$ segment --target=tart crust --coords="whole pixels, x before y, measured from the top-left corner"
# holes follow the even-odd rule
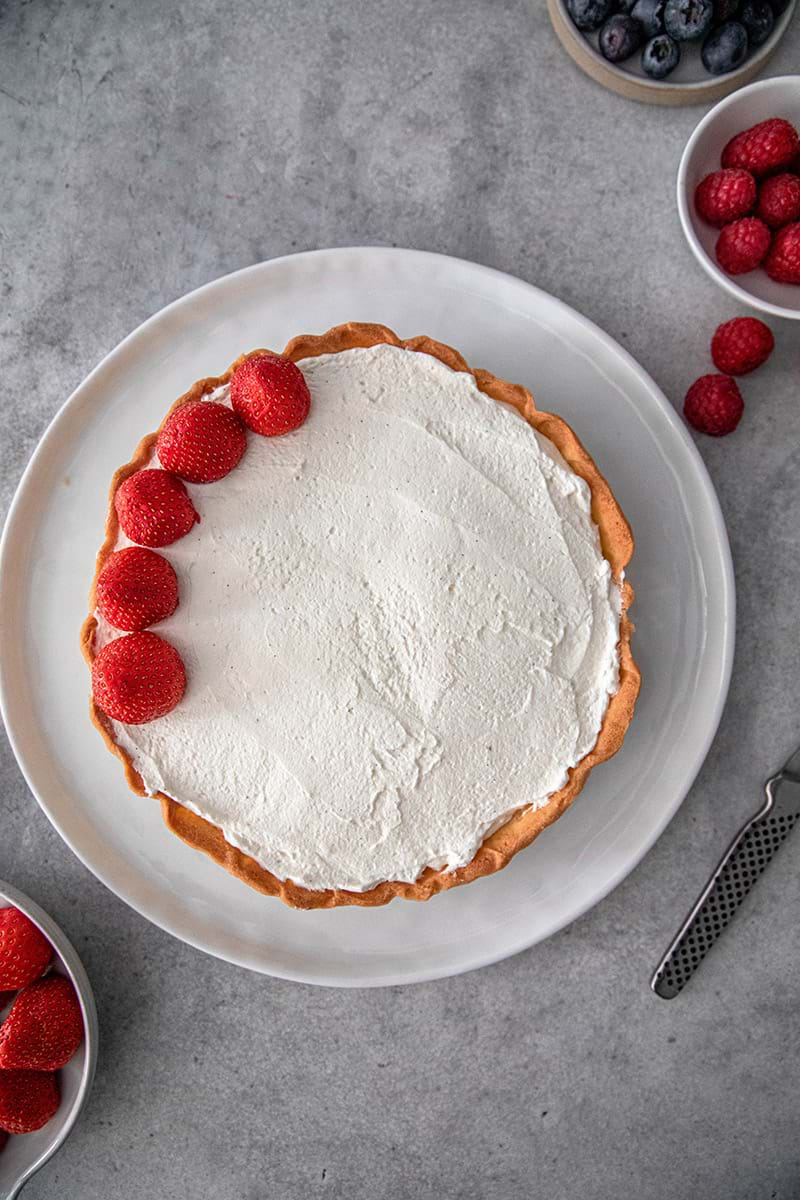
[[[483,370],[471,368],[455,349],[424,336],[403,340],[383,325],[353,322],[335,326],[322,335],[301,335],[291,340],[282,353],[294,361],[384,343],[433,356],[454,370],[472,374],[479,389],[497,401],[513,406],[531,425],[555,445],[572,470],[588,484],[592,497],[591,512],[599,531],[602,551],[621,590],[622,605],[619,646],[619,688],[611,697],[594,748],[568,772],[568,782],[539,809],[518,809],[507,822],[486,838],[469,864],[452,871],[427,867],[415,882],[386,881],[361,893],[340,889],[312,890],[281,879],[226,841],[222,830],[163,793],[157,793],[166,826],[186,843],[201,851],[256,890],[278,897],[291,907],[303,909],[384,905],[396,897],[423,901],[437,893],[500,870],[566,810],[583,787],[592,769],[618,752],[633,715],[641,678],[629,645],[634,626],[626,615],[635,594],[623,575],[634,547],[632,532],[608,484],[568,424],[560,417],[536,410],[532,394],[520,385],[506,382]],[[142,438],[131,461],[117,471],[112,479],[104,542],[98,554],[90,598],[90,614],[81,629],[81,649],[90,668],[95,656],[95,595],[98,576],[117,543],[119,525],[113,501],[124,479],[145,466],[152,456],[159,431]],[[128,753],[114,739],[113,726],[91,699],[90,715],[110,751],[122,760],[129,787],[140,796],[148,795]],[[200,380],[173,404],[163,421],[183,404],[200,398],[228,382],[237,366],[251,356],[275,352],[255,350],[238,358],[224,375]]]

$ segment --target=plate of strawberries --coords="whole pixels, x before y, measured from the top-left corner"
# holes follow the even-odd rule
[[[682,226],[692,251],[707,273],[730,294],[767,314],[800,320],[800,76],[790,76],[761,81],[737,92],[713,108],[696,128],[683,153],[678,176],[678,206]]]
[[[24,1183],[58,1150],[73,1127],[88,1096],[95,1069],[97,1046],[97,1019],[91,987],[77,953],[57,925],[31,900],[7,884],[0,882],[0,1199],[13,1200]]]

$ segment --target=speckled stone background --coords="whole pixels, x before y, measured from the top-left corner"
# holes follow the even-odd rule
[[[347,993],[281,983],[214,961],[151,927],[98,884],[67,850],[34,803],[4,742],[0,781],[0,874],[36,897],[61,922],[82,952],[96,990],[103,1037],[98,1079],[83,1120],[64,1149],[24,1192],[29,1199],[107,1200],[108,1196],[245,1200],[460,1198],[464,1199],[789,1200],[800,1195],[800,839],[783,851],[688,991],[669,1005],[650,995],[648,973],[731,835],[758,801],[760,784],[800,739],[800,329],[776,324],[778,348],[768,368],[746,381],[747,413],[735,437],[700,442],[728,522],[739,588],[739,635],[732,690],[718,737],[697,783],[663,838],[623,885],[571,929],[501,965],[431,985]],[[634,353],[677,404],[693,377],[709,369],[706,345],[714,325],[737,311],[694,264],[680,234],[672,191],[680,151],[703,109],[654,110],[609,95],[577,72],[556,42],[541,0],[182,0],[94,0],[5,0],[0,6],[0,319],[3,415],[0,478],[5,506],[39,437],[63,399],[122,336],[173,298],[227,271],[296,249],[363,243],[407,245],[468,257],[533,281],[586,313]],[[795,21],[768,73],[787,74],[800,62],[800,21]]]

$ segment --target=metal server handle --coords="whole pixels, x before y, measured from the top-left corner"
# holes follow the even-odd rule
[[[739,907],[777,851],[789,835],[798,819],[798,813],[775,812],[771,805],[766,811],[749,821],[734,839],[663,958],[651,981],[652,990],[664,1000],[676,997],[692,976],[716,940],[727,926]]]

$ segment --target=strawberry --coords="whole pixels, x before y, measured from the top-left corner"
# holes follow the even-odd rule
[[[302,373],[296,365],[287,358],[270,355],[260,355],[248,359],[237,368],[232,377],[230,394],[233,407],[248,427],[255,432],[267,436],[281,435],[297,428],[306,420],[310,409],[310,393]]]
[[[717,369],[727,375],[741,375],[749,373],[764,363],[769,357],[774,347],[774,337],[768,326],[760,320],[752,317],[740,317],[731,320],[719,326],[713,336],[711,344],[711,355]]]
[[[0,1129],[0,1153],[3,1150],[8,1140],[8,1134],[4,1131]]]
[[[746,217],[726,225],[722,230],[716,244],[716,257],[721,267],[729,274],[734,275],[748,272],[759,266],[766,256],[770,246],[771,236],[768,227],[757,218]]]
[[[200,518],[195,509],[182,482],[166,471],[145,468],[128,477],[117,490],[114,501],[118,518],[123,531],[130,540],[144,546],[161,547],[172,543],[185,535]]]
[[[197,400],[185,403],[170,416],[159,433],[156,446],[158,457],[165,469],[190,482],[197,483],[213,482],[227,475],[238,463],[246,449],[246,436],[244,427],[236,413],[222,404]]]
[[[757,216],[773,229],[800,219],[800,177],[790,173],[784,173],[765,179],[759,190]]]
[[[757,189],[754,177],[747,171],[739,169],[728,169],[714,172],[706,176],[698,185],[695,191],[695,206],[698,213],[703,219],[714,226],[721,227],[729,222],[750,214],[755,206]]]
[[[750,171],[758,177],[789,165],[797,154],[800,143],[797,132],[787,120],[780,118],[772,118],[761,122],[733,137],[724,148],[721,161],[723,168],[742,168]]]
[[[41,977],[52,959],[52,948],[47,938],[27,916],[13,907],[0,909],[0,989],[7,990],[21,988]]]
[[[765,262],[765,269],[770,278],[780,283],[800,284],[800,221],[784,226],[775,233],[772,246]]]
[[[60,975],[53,975],[27,986],[19,993],[10,1013],[0,1028],[0,1070],[16,1069],[40,1071],[55,1071],[64,1066],[73,1056],[83,1040],[84,1029],[81,1009],[74,987],[69,979]]]
[[[61,1098],[56,1075],[50,1072],[21,1070],[0,1070],[0,1129],[12,1134],[22,1134],[32,1132],[44,1126],[56,1112]]]
[[[115,628],[125,631],[139,631],[170,616],[178,606],[178,584],[174,568],[164,557],[147,548],[136,546],[116,551],[107,561],[98,578],[96,592],[96,604],[101,615]]]
[[[184,694],[186,683],[185,669],[178,651],[168,642],[151,632],[145,631],[115,639],[105,645],[94,659],[92,670],[92,689],[95,702],[108,717],[126,724],[143,724],[165,715],[177,705]]]
[[[685,397],[684,412],[687,421],[698,431],[713,436],[723,436],[733,431],[737,426],[743,413],[744,403],[738,386],[734,380],[724,375],[709,374],[701,377],[692,384]]]

